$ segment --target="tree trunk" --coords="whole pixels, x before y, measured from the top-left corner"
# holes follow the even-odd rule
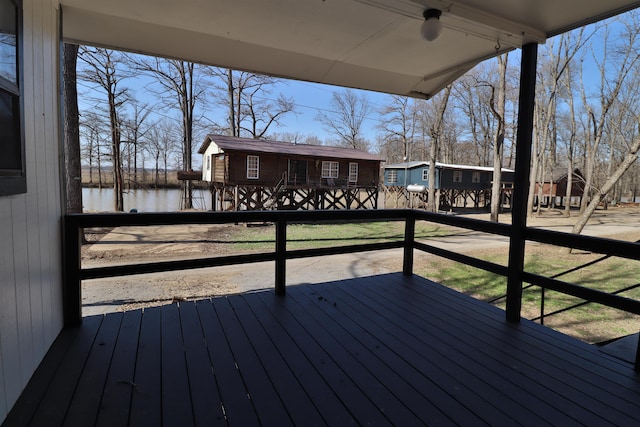
[[[76,71],[78,45],[65,43],[63,57],[64,101],[64,145],[66,177],[66,213],[82,213],[82,175],[80,157],[81,158],[79,128],[79,115],[77,98]]]
[[[111,136],[113,172],[114,180],[113,184],[114,192],[114,207],[115,211],[124,211],[123,192],[123,183],[121,157],[120,137],[121,137],[119,129],[120,124],[117,116],[115,96],[112,92],[109,92],[109,105],[111,129]]]
[[[606,181],[605,183],[599,191],[595,192],[590,202],[586,207],[584,212],[578,219],[571,232],[575,234],[580,234],[591,216],[595,211],[600,202],[614,186],[622,176],[631,166],[637,159],[637,155],[640,148],[640,136],[629,149],[629,151],[619,166]]]
[[[501,202],[501,175],[503,151],[505,123],[506,97],[506,77],[508,54],[498,57],[499,75],[498,97],[497,106],[491,105],[491,108],[497,120],[497,126],[494,139],[493,162],[493,184],[492,182],[490,221],[494,222],[498,222]],[[493,95],[491,104],[493,104]]]
[[[431,145],[429,155],[428,202],[428,207],[430,212],[437,212],[439,209],[439,200],[436,196],[436,160],[439,142],[442,136],[442,129],[444,117],[452,89],[452,85],[448,85],[445,89],[442,98],[438,107],[436,120],[431,130]]]
[[[428,187],[428,207],[430,212],[437,212],[439,208],[436,197],[436,192],[435,188],[436,182],[436,159],[437,147],[436,143],[432,139],[429,155],[429,164]]]
[[[530,217],[533,215],[534,202],[536,194],[535,189],[538,177],[538,168],[539,164],[538,147],[540,142],[539,139],[539,135],[537,130],[539,121],[536,119],[533,124],[534,128],[532,138],[532,163],[530,172],[529,187],[527,202],[527,216]],[[538,208],[540,203],[538,199]]]
[[[539,171],[539,176],[536,181],[539,183],[538,188],[538,205],[536,213],[536,216],[540,216],[542,212],[542,204],[544,197],[544,186],[546,178],[545,174],[546,170],[545,158],[546,157],[542,156],[541,161],[541,167]],[[543,152],[545,151],[543,147]]]
[[[567,186],[565,196],[564,217],[570,217],[570,213],[571,199],[573,183],[573,164],[572,159],[569,159],[568,164]]]
[[[235,110],[234,89],[235,91],[233,80],[233,72],[230,68],[227,72],[227,91],[229,111],[228,122],[229,126],[229,130],[228,132],[229,136],[237,136],[235,130],[236,125],[235,118]]]
[[[158,188],[159,184],[159,156],[156,156],[155,159],[155,172],[154,177],[155,177],[154,181],[155,183],[155,188]]]

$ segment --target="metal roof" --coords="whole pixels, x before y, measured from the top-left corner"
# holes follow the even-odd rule
[[[205,139],[198,152],[203,155],[212,142],[218,146],[223,152],[236,151],[273,154],[284,154],[305,157],[317,157],[337,159],[367,160],[376,161],[382,161],[381,157],[360,150],[331,146],[311,145],[269,140],[261,140],[249,138],[244,138],[210,134]]]
[[[146,0],[60,0],[65,40],[157,55],[301,80],[428,98],[480,62],[531,42],[541,43],[551,36],[638,7],[640,1],[618,0],[468,0],[461,1],[425,0],[193,0],[168,1]],[[423,11],[428,8],[442,9],[441,21],[444,28],[441,37],[433,42],[425,42],[419,34]]]
[[[436,162],[436,168],[447,169],[467,170],[482,171],[492,172],[494,167],[488,167],[468,165],[455,164],[451,164]],[[384,166],[385,169],[411,169],[419,167],[428,167],[430,162],[422,161],[413,161],[411,162],[400,163],[394,164],[389,164]],[[514,170],[502,167],[501,170],[503,172],[514,172]]]

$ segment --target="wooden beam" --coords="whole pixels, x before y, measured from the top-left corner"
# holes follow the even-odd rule
[[[65,216],[62,221],[63,227],[62,251],[63,255],[63,315],[65,327],[71,327],[79,325],[82,321],[81,294],[81,230],[73,217]]]
[[[520,321],[525,247],[525,242],[527,207],[533,126],[533,117],[535,102],[535,94],[537,59],[537,44],[530,43],[523,46],[522,51],[519,100],[519,105],[515,171],[514,178],[514,189],[512,203],[512,220],[509,253],[507,284],[506,317],[510,321]]]
[[[286,294],[286,245],[287,241],[286,232],[287,222],[283,217],[279,217],[276,223],[276,259],[275,282],[275,293],[282,296]]]
[[[407,216],[405,222],[404,250],[403,263],[403,274],[406,276],[413,276],[413,256],[415,237],[415,216],[411,211],[407,211]]]

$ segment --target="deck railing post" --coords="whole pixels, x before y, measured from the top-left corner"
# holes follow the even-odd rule
[[[638,341],[636,345],[636,355],[634,368],[636,372],[640,372],[640,335],[639,333],[638,340]]]
[[[506,310],[506,316],[509,321],[520,321],[522,301],[522,293],[526,231],[527,207],[533,128],[533,116],[534,110],[537,61],[537,43],[528,43],[523,46],[522,51],[519,99],[516,157],[512,202],[513,206],[511,215],[512,217],[508,267]]]
[[[76,222],[64,216],[62,223],[63,231],[62,247],[63,265],[63,314],[65,327],[70,327],[79,325],[82,321],[81,294],[81,279],[80,275],[81,263],[81,231]]]
[[[286,232],[287,223],[285,219],[279,216],[276,222],[276,237],[275,235],[276,243],[275,290],[276,295],[286,295],[286,245],[287,241]]]
[[[413,211],[407,211],[407,215],[405,219],[404,253],[403,258],[403,274],[406,276],[413,276],[413,258],[414,252],[415,230],[415,216],[413,215]]]

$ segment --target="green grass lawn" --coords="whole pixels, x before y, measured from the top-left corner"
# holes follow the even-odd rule
[[[382,242],[404,239],[404,222],[388,222],[381,222],[343,223],[331,224],[292,224],[287,226],[287,249],[291,250],[298,249],[305,249]],[[247,226],[228,238],[233,242],[234,249],[241,250],[252,250],[269,251],[274,249],[275,239],[275,228],[272,224],[263,226]],[[425,238],[442,236],[448,234],[447,230],[441,226],[424,223],[416,223],[416,238]]]

